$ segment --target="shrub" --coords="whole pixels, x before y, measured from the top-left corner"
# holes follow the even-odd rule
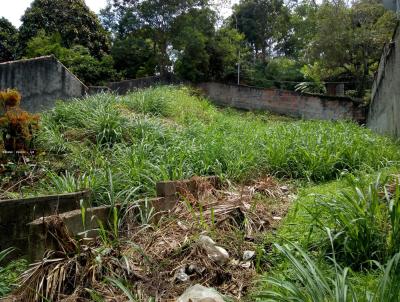
[[[0,91],[0,103],[4,111],[4,116],[0,117],[0,132],[2,132],[3,144],[6,151],[27,151],[31,146],[32,140],[38,129],[39,123],[39,116],[30,114],[20,108],[21,95],[18,91],[10,89],[4,91]]]

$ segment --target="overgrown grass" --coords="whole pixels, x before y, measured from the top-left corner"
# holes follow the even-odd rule
[[[400,263],[400,253],[395,254],[385,265],[378,264],[380,273],[375,284],[372,288],[364,287],[364,291],[357,291],[349,277],[349,268],[341,268],[336,262],[335,256],[330,259],[333,264],[334,268],[333,272],[322,269],[319,266],[303,249],[296,245],[286,245],[284,246],[276,245],[276,248],[282,253],[293,269],[294,280],[284,280],[280,278],[272,277],[266,277],[262,280],[264,287],[253,296],[258,301],[272,301],[289,302],[293,301],[332,302],[345,302],[349,301],[370,302],[398,302],[400,291],[400,277],[399,273]]]
[[[385,262],[395,254],[400,251],[400,189],[398,177],[382,179],[379,175],[375,181],[367,185],[363,185],[353,184],[349,190],[340,192],[336,197],[324,196],[318,197],[315,201],[308,209],[313,218],[313,223],[323,231],[327,226],[333,227],[334,243],[336,252],[339,260],[354,269],[361,269],[365,266],[371,266],[371,260],[375,260],[381,262]]]
[[[308,121],[269,118],[268,114],[241,112],[229,109],[218,109],[186,87],[159,87],[136,92],[123,97],[107,94],[89,97],[85,100],[58,104],[56,108],[44,114],[42,128],[38,140],[40,148],[50,153],[51,161],[57,160],[56,168],[42,182],[42,190],[58,190],[69,186],[71,174],[78,179],[85,175],[85,181],[97,195],[97,200],[104,200],[109,181],[106,171],[110,171],[115,192],[127,191],[134,186],[140,195],[149,196],[154,194],[154,184],[160,180],[188,178],[194,175],[217,175],[237,182],[269,173],[284,177],[289,177],[319,182],[334,179],[344,171],[353,171],[363,169],[377,169],[399,160],[400,156],[397,145],[389,139],[377,135],[350,122]],[[64,176],[65,170],[69,171],[68,177]],[[62,181],[68,182],[64,187]],[[61,175],[59,179],[54,175]]]
[[[395,181],[398,177],[398,167],[384,168],[380,173],[367,174],[363,173],[346,174],[339,180],[300,189],[298,198],[276,235],[268,235],[265,243],[267,247],[275,243],[276,248],[271,249],[267,258],[273,267],[261,280],[255,295],[262,301],[398,301],[400,295],[399,280],[399,255],[400,249],[398,245],[398,212],[399,184]],[[320,290],[313,291],[313,286],[320,287],[319,282],[323,284]],[[343,297],[343,293],[347,293],[347,300]],[[328,228],[330,236],[325,236]],[[289,240],[290,246],[285,245]]]

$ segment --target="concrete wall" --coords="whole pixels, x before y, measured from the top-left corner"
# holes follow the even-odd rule
[[[147,77],[136,79],[117,82],[112,82],[107,85],[111,91],[115,92],[121,95],[127,94],[129,91],[133,91],[138,89],[142,89],[157,85],[166,84],[166,85],[173,84],[177,84],[181,82],[172,75],[167,75],[165,76],[155,76]]]
[[[365,110],[360,102],[347,97],[333,96],[326,96],[306,94],[301,94],[296,92],[276,89],[262,89],[245,86],[229,85],[211,82],[197,85],[216,105],[248,110],[264,110],[279,114],[300,118],[308,119],[339,120],[343,119],[352,120],[362,123],[366,121]]]
[[[78,209],[80,209],[80,199],[87,200],[89,196],[89,192],[77,192],[79,193],[45,196],[25,199],[5,200],[0,200],[0,250],[10,247],[18,248],[23,255],[28,249],[28,242],[29,228],[27,224],[34,220],[51,215],[62,213]]]
[[[64,100],[77,97],[81,97],[86,94],[87,88],[85,85],[53,56],[46,56],[33,59],[8,62],[0,64],[0,89],[15,88],[19,90],[23,96],[21,107],[30,112],[39,112],[45,109],[52,108],[57,100],[61,99]]]
[[[367,126],[378,133],[388,135],[399,138],[400,136],[400,26],[398,24],[391,43],[387,44],[384,48],[377,74],[376,75],[372,90],[372,97],[368,117]]]

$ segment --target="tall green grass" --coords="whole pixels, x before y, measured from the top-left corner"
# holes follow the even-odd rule
[[[365,287],[363,291],[357,291],[353,285],[352,281],[349,277],[350,272],[349,268],[341,268],[336,262],[335,256],[329,260],[333,263],[334,269],[332,272],[320,267],[316,261],[305,251],[300,247],[296,245],[288,245],[283,246],[276,244],[275,246],[284,256],[291,265],[293,278],[292,279],[272,276],[265,277],[261,280],[262,284],[262,288],[253,296],[256,301],[293,302],[346,302],[350,301],[357,302],[399,302],[400,292],[400,277],[399,273],[400,265],[400,253],[395,254],[385,265],[377,264],[379,268],[379,273],[376,284],[373,288],[369,288]]]
[[[376,180],[370,184],[358,185],[353,185],[350,189],[342,191],[335,196],[324,196],[317,198],[308,210],[311,214],[315,225],[323,231],[327,226],[333,227],[335,249],[337,254],[338,260],[354,269],[358,269],[371,266],[371,260],[375,260],[380,262],[384,262],[400,251],[400,186],[397,179],[388,178],[382,180],[379,175]],[[390,183],[388,180],[395,181],[395,183]]]
[[[196,175],[216,175],[236,181],[241,181],[268,173],[284,177],[290,177],[320,182],[335,179],[343,172],[364,169],[377,169],[399,160],[398,145],[389,139],[377,135],[351,122],[310,121],[269,119],[267,114],[235,111],[231,109],[218,109],[186,87],[158,87],[132,93],[126,96],[117,96],[110,94],[92,96],[82,100],[58,104],[56,108],[44,114],[42,127],[38,140],[40,148],[49,152],[49,159],[58,161],[56,175],[65,173],[61,167],[77,177],[84,174],[88,177],[96,179],[93,189],[101,200],[107,186],[106,171],[110,170],[115,190],[119,192],[134,187],[140,187],[138,193],[144,196],[154,195],[154,184],[160,180],[187,178]],[[51,177],[43,180],[43,188],[50,191],[53,186]],[[63,188],[58,182],[56,187]]]

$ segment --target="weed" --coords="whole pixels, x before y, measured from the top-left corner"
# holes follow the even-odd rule
[[[382,180],[379,175],[374,182],[364,187],[353,186],[351,190],[343,191],[336,197],[323,197],[317,198],[315,203],[309,207],[309,211],[314,219],[315,223],[318,228],[323,229],[329,224],[334,228],[335,247],[339,261],[355,269],[359,269],[370,265],[370,260],[376,260],[380,262],[386,261],[400,250],[400,234],[399,230],[400,216],[399,204],[400,202],[400,188],[397,180],[389,189],[387,185],[388,180]]]
[[[381,271],[377,285],[370,291],[366,289],[361,293],[356,292],[349,277],[350,268],[341,268],[336,262],[335,255],[331,260],[335,268],[333,273],[325,269],[321,269],[319,265],[300,247],[294,244],[288,244],[284,246],[277,244],[275,246],[291,264],[292,275],[292,279],[285,279],[277,277],[267,277],[262,279],[261,282],[263,289],[256,293],[255,297],[257,301],[276,301],[287,302],[291,301],[306,302],[344,302],[348,301],[377,302],[397,302],[400,290],[398,269],[400,268],[400,255],[399,253],[394,256],[383,266],[377,263]]]

